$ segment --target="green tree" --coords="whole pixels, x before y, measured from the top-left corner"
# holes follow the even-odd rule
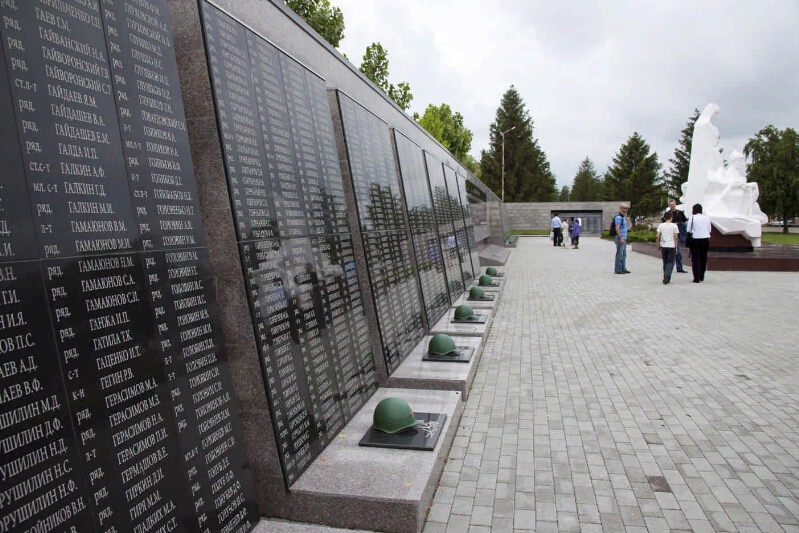
[[[515,87],[511,86],[503,96],[494,121],[490,127],[490,144],[488,150],[482,150],[480,164],[481,180],[500,197],[502,196],[502,131],[505,139],[504,153],[505,161],[505,200],[511,202],[557,201],[558,193],[555,177],[552,173],[546,155],[533,137],[533,122],[521,97]]]
[[[586,157],[581,163],[573,181],[571,189],[571,201],[599,201],[602,197],[602,183],[596,172],[594,165],[590,158]]]
[[[783,221],[783,234],[788,232],[787,221],[799,215],[799,137],[794,129],[788,128],[782,131],[769,124],[748,141],[743,152],[752,161],[747,166],[747,181],[757,181],[760,193],[759,204],[765,212]]]
[[[567,186],[563,186],[558,196],[558,201],[561,202],[568,202],[570,199],[570,188]]]
[[[416,113],[415,117],[420,125],[424,128],[455,156],[459,160],[465,164],[465,160],[471,147],[473,135],[471,131],[464,126],[463,116],[458,112],[453,113],[449,105],[443,103],[439,106],[429,104],[420,119]]]
[[[329,43],[334,47],[338,48],[340,42],[344,37],[344,31],[345,27],[343,14],[340,8],[331,5],[329,0],[285,0],[285,4],[296,13]]]
[[[681,132],[681,136],[678,142],[678,146],[675,150],[673,158],[669,159],[670,168],[664,175],[664,183],[667,189],[669,196],[676,199],[682,195],[681,185],[687,181],[688,177],[691,155],[694,126],[700,115],[700,111],[696,108],[693,115],[689,119],[684,128]]]
[[[605,193],[609,200],[627,200],[631,201],[630,216],[648,216],[658,212],[663,203],[666,191],[658,179],[661,165],[658,161],[657,153],[650,153],[650,147],[636,131],[620,149],[613,159],[613,164],[607,171],[605,175]]]
[[[413,98],[408,82],[401,82],[396,85],[389,83],[389,68],[388,53],[380,43],[372,43],[367,47],[361,64],[359,70],[395,102],[400,107],[404,110],[408,109]]]

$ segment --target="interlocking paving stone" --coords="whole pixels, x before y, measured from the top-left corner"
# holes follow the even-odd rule
[[[546,239],[522,238],[504,268],[507,286],[500,301],[448,461],[424,533],[563,531],[644,533],[663,532],[771,531],[799,533],[799,355],[799,328],[785,327],[799,309],[799,274],[710,271],[702,284],[691,284],[691,275],[674,275],[671,285],[662,286],[659,259],[628,252],[629,276],[612,275],[614,244],[594,238],[584,239],[579,250],[557,250]],[[471,515],[450,515],[448,525],[439,521],[459,497],[471,499]],[[665,338],[659,325],[667,317],[673,334]]]

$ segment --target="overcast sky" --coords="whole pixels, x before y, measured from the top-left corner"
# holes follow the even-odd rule
[[[534,135],[547,155],[560,187],[571,184],[581,161],[588,155],[601,175],[624,142],[637,130],[658,154],[659,160],[667,169],[683,127],[696,107],[701,111],[708,102],[719,104],[721,111],[716,121],[725,155],[736,149],[742,151],[747,140],[766,125],[799,129],[799,0],[660,0],[656,1],[462,0],[458,2],[435,0],[331,0],[344,14],[346,29],[339,48],[358,66],[369,43],[379,41],[389,52],[390,83],[409,82],[414,98],[411,111],[422,113],[428,104],[446,103],[464,116],[466,126],[474,133],[471,154],[479,160],[480,150],[488,147],[490,127],[503,95],[512,84],[518,89],[534,122]]]

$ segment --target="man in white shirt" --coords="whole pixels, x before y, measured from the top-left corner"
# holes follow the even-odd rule
[[[663,216],[665,221],[658,226],[656,239],[658,244],[658,248],[661,252],[663,263],[663,279],[662,281],[664,285],[670,283],[674,265],[679,236],[679,229],[677,225],[672,222],[673,215],[671,211],[666,211]]]
[[[560,246],[560,240],[562,237],[562,222],[557,213],[553,213],[555,214],[551,220],[551,230],[553,234],[553,246]]]

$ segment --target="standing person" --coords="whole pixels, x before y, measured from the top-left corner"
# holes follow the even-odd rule
[[[579,219],[572,217],[571,222],[572,220],[571,242],[574,249],[578,249],[580,232],[580,223]]]
[[[693,283],[699,283],[704,280],[707,264],[707,256],[709,248],[709,243],[712,225],[709,218],[702,213],[703,209],[701,204],[695,204],[692,211],[693,213],[688,223],[687,231],[691,233],[693,237],[693,244],[691,248]]]
[[[629,207],[622,203],[619,208],[619,212],[614,219],[614,224],[616,227],[616,235],[614,241],[616,245],[615,268],[615,274],[627,274],[631,273],[626,266],[626,249],[628,230],[628,224],[626,218]]]
[[[658,244],[658,248],[661,252],[663,263],[663,279],[662,281],[664,285],[670,283],[676,255],[676,251],[679,240],[679,230],[677,225],[672,222],[673,218],[672,212],[668,210],[663,214],[665,221],[658,226],[656,239]]]
[[[562,221],[561,228],[561,246],[565,248],[566,244],[565,243],[565,236],[569,234],[569,228],[568,217],[564,217]]]
[[[562,237],[562,224],[561,220],[556,212],[551,220],[551,230],[553,234],[553,246],[560,246],[560,240]]]
[[[683,266],[681,248],[683,243],[685,243],[687,222],[687,218],[684,212],[676,209],[677,203],[675,199],[671,199],[669,202],[669,206],[662,218],[662,222],[666,222],[665,213],[671,212],[672,216],[672,223],[678,226],[679,236],[676,248],[675,256],[676,262],[676,268],[678,273],[687,273]]]

